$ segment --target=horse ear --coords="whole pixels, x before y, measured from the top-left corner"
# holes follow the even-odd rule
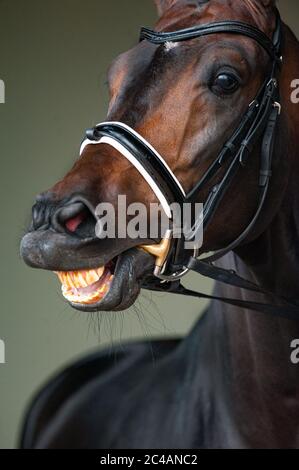
[[[154,0],[155,3],[157,7],[159,17],[160,16],[162,16],[164,12],[176,3],[177,3],[178,0]]]

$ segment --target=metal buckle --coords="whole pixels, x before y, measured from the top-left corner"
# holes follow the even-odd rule
[[[249,108],[252,108],[250,107],[255,106],[257,108],[259,107],[259,103],[258,103],[257,99],[255,99],[249,104]]]
[[[160,269],[156,267],[154,271],[154,275],[164,283],[169,282],[174,282],[181,279],[189,272],[189,268],[184,267],[181,271],[176,272],[169,275],[165,275],[161,273],[164,271],[158,270]]]
[[[172,237],[172,230],[167,230],[165,235],[159,244],[149,245],[144,245],[140,246],[141,249],[147,252],[152,255],[156,258],[154,275],[162,273],[165,268],[166,261],[170,250]]]
[[[190,271],[188,267],[183,267],[182,270],[168,275],[164,274],[166,267],[167,261],[167,257],[170,251],[171,243],[172,238],[173,234],[172,230],[167,230],[166,234],[159,244],[151,245],[143,245],[139,248],[156,257],[155,267],[153,275],[164,282],[173,282],[178,280],[182,278]],[[197,258],[199,250],[196,248],[194,248],[193,256]]]
[[[274,108],[278,108],[278,115],[280,115],[282,110],[282,105],[278,102],[274,102],[273,105]]]
[[[276,88],[278,87],[278,83],[277,79],[272,77],[267,84],[266,87],[270,87],[270,85],[272,85]]]

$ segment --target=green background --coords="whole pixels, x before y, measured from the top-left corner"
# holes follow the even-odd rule
[[[119,0],[111,2],[100,0],[0,0],[0,78],[6,83],[6,103],[0,105],[1,179],[0,191],[1,209],[0,231],[1,235],[1,272],[0,337],[6,343],[6,365],[0,365],[0,448],[15,447],[23,411],[34,391],[57,369],[95,348],[118,343],[129,338],[171,336],[187,333],[205,305],[201,301],[155,294],[143,293],[135,308],[128,312],[115,314],[89,315],[72,311],[61,298],[59,282],[52,273],[31,270],[24,265],[19,256],[19,243],[30,218],[30,208],[37,193],[51,186],[68,170],[77,154],[80,141],[86,128],[104,119],[107,105],[106,69],[113,58],[136,43],[140,26],[154,24],[156,12],[151,0]],[[279,3],[283,15],[291,26],[299,31],[299,0],[284,0]],[[190,277],[189,284],[210,291],[210,283]]]

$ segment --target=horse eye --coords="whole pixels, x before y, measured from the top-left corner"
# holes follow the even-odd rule
[[[239,86],[239,82],[237,78],[234,75],[225,73],[220,73],[216,78],[214,82],[213,86],[217,88],[220,92],[228,94],[235,92]]]

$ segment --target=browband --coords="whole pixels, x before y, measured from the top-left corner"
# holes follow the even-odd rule
[[[172,32],[157,32],[151,29],[143,27],[140,34],[140,41],[147,40],[155,44],[163,44],[167,42],[183,41],[198,38],[209,35],[220,33],[237,34],[246,36],[258,42],[266,51],[273,60],[280,61],[279,38],[278,40],[279,34],[276,34],[277,38],[272,42],[267,35],[257,28],[242,22],[236,21],[224,21],[220,22],[216,22],[179,30]]]

